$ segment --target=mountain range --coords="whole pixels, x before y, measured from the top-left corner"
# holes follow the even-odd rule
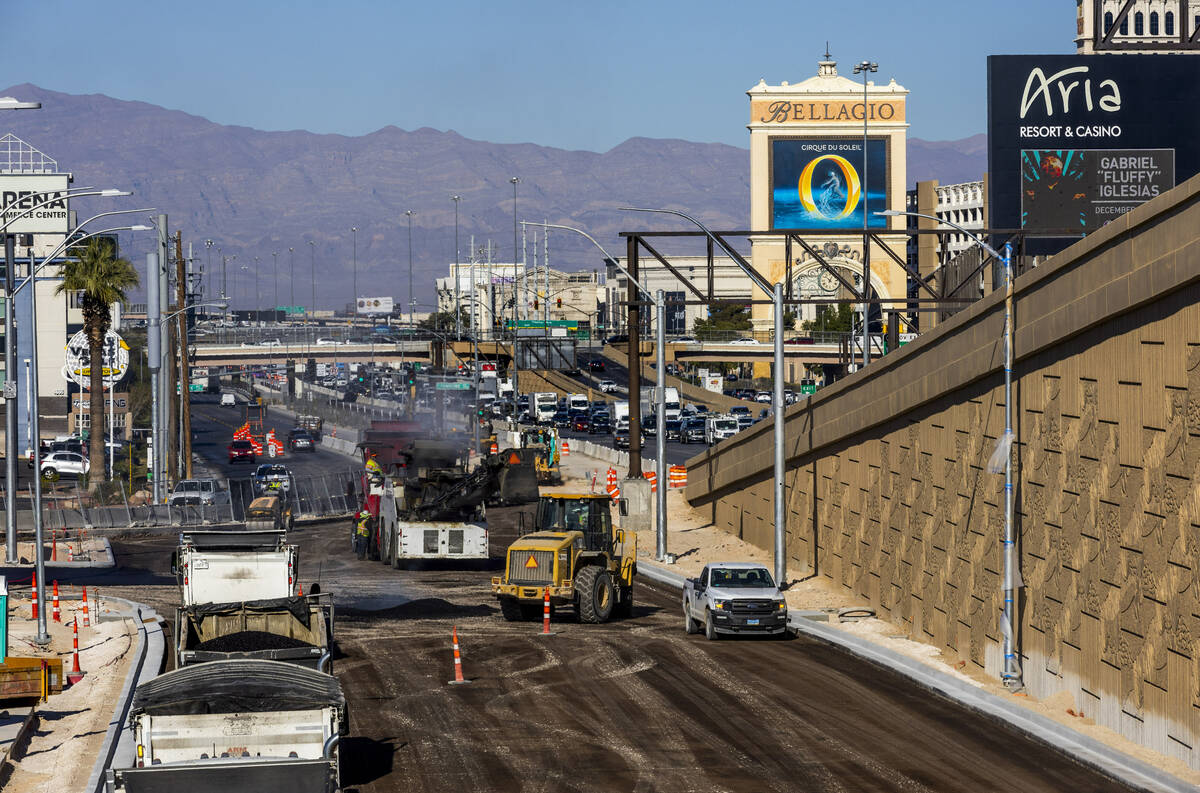
[[[496,144],[428,128],[407,131],[391,126],[357,137],[299,131],[267,131],[218,124],[182,111],[100,95],[71,95],[23,83],[0,93],[42,102],[42,110],[4,113],[1,127],[56,160],[60,170],[72,172],[75,185],[114,186],[135,192],[122,206],[157,207],[194,247],[196,258],[220,279],[220,253],[237,257],[227,268],[229,291],[237,308],[253,303],[253,268],[258,267],[261,304],[293,302],[306,305],[311,288],[310,267],[316,268],[316,306],[339,309],[351,300],[356,281],[359,296],[395,295],[398,305],[408,298],[410,223],[412,275],[418,311],[433,301],[433,278],[445,276],[455,259],[455,194],[457,201],[460,256],[465,262],[473,235],[477,250],[491,239],[494,261],[511,261],[514,244],[512,175],[517,175],[517,218],[576,226],[589,232],[613,255],[625,254],[620,230],[684,228],[677,220],[618,211],[624,205],[669,208],[687,212],[715,229],[747,228],[749,212],[749,151],[732,145],[634,137],[605,152],[574,151],[532,144]],[[980,179],[986,165],[986,136],[978,135],[955,141],[908,140],[908,183],[935,177],[944,183]],[[554,231],[549,241],[551,266],[571,270],[599,268],[602,257],[585,239]],[[146,239],[122,241],[129,257],[141,256],[151,245]],[[76,202],[81,218],[114,207]]]

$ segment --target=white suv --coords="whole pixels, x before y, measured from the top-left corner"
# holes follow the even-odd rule
[[[90,470],[90,464],[87,458],[77,453],[61,451],[63,452],[52,452],[44,457],[41,462],[40,469],[43,478],[54,479],[65,474],[79,476],[87,475]]]

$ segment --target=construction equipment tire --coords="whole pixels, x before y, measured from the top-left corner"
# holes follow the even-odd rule
[[[507,597],[503,597],[499,599],[501,613],[505,620],[510,622],[523,620],[524,616],[523,610],[518,602],[515,598]]]
[[[595,566],[589,566],[584,568],[576,575],[575,586],[579,599],[579,617],[581,622],[595,624],[607,622],[612,614],[615,598],[613,583],[608,571]]]
[[[625,586],[619,586],[618,589],[619,598],[614,608],[614,614],[621,618],[629,618],[633,616],[633,584]]]

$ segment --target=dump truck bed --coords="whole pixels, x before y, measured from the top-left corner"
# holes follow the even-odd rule
[[[324,595],[297,597],[244,603],[210,604],[176,609],[176,667],[234,659],[257,659],[282,661],[321,671],[330,670],[330,643],[333,627],[333,607],[331,597]]]

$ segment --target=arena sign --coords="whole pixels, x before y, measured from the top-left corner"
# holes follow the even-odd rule
[[[4,233],[21,234],[37,233],[56,234],[66,234],[69,229],[69,209],[67,195],[69,174],[0,174],[0,224],[8,224]]]
[[[1200,116],[1188,87],[1200,84],[1200,59],[1185,55],[1024,55],[988,57],[988,135],[989,215],[992,228],[1078,235],[1092,231],[1200,172]],[[1065,246],[1070,240],[1034,243],[1029,252],[1051,253]]]

